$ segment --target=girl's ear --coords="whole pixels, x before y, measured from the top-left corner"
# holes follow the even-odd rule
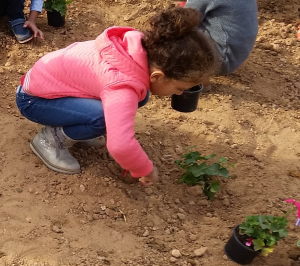
[[[150,82],[153,83],[160,81],[163,81],[161,80],[165,79],[165,74],[160,70],[157,70],[153,71],[150,75]]]

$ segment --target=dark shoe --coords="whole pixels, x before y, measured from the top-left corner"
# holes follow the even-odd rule
[[[23,26],[26,20],[24,18],[20,18],[18,19],[10,20],[8,23],[15,36],[19,43],[25,43],[29,41],[33,38],[33,32],[28,28],[24,28]]]

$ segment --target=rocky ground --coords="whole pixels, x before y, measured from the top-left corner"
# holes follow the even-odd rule
[[[90,0],[86,1],[75,1],[69,6],[66,27],[56,30],[47,25],[45,11],[39,16],[38,24],[45,34],[45,42],[19,45],[8,30],[3,19],[0,23],[0,85],[1,111],[0,122],[0,265],[72,266],[129,265],[133,266],[146,265],[152,266],[173,265],[185,266],[212,265],[236,265],[224,255],[223,248],[235,225],[241,223],[247,215],[260,214],[283,215],[288,208],[284,202],[285,198],[294,198],[299,200],[300,176],[299,158],[300,154],[300,112],[299,108],[300,86],[300,41],[296,39],[300,5],[298,0],[258,1],[260,30],[253,53],[238,71],[228,76],[213,78],[213,90],[200,96],[198,111],[188,114],[182,114],[170,109],[170,98],[151,97],[151,102],[139,110],[136,119],[136,136],[160,171],[161,181],[154,187],[141,187],[135,182],[121,177],[121,169],[111,158],[105,149],[74,147],[72,152],[82,165],[83,173],[76,175],[57,174],[47,169],[31,151],[28,143],[41,126],[28,121],[21,116],[15,104],[15,91],[21,77],[37,59],[49,52],[66,46],[73,42],[93,39],[106,28],[113,25],[132,26],[140,29],[146,26],[147,19],[157,10],[167,5],[167,1]],[[201,153],[227,157],[236,167],[230,171],[234,178],[222,180],[221,189],[214,201],[208,201],[199,187],[189,187],[184,184],[177,184],[182,172],[174,165],[174,160],[180,158],[186,148],[194,144]],[[267,257],[257,257],[252,263],[256,266],[299,266],[300,249],[295,246],[300,236],[300,229],[294,226],[295,214],[290,214],[289,218],[289,236],[278,244],[274,252]]]

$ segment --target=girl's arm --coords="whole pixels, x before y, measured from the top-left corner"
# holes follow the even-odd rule
[[[106,90],[102,93],[101,97],[103,105],[106,124],[107,136],[107,149],[115,160],[120,164],[122,168],[130,171],[133,177],[141,177],[146,176],[152,172],[153,168],[153,164],[148,157],[134,136],[135,135],[134,126],[134,120],[138,106],[138,95],[133,89],[129,88],[114,89],[112,90]]]

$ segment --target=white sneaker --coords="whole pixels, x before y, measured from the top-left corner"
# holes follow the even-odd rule
[[[95,147],[101,147],[105,146],[106,142],[104,136],[100,136],[100,137],[87,140],[77,140],[78,143],[88,146]]]
[[[66,136],[61,128],[55,128],[48,126],[44,126],[40,131],[33,139],[30,144],[31,150],[42,160],[44,164],[52,170],[57,172],[69,174],[73,174],[80,173],[80,166],[77,160],[69,153],[68,148],[73,146],[77,141],[71,139]]]

